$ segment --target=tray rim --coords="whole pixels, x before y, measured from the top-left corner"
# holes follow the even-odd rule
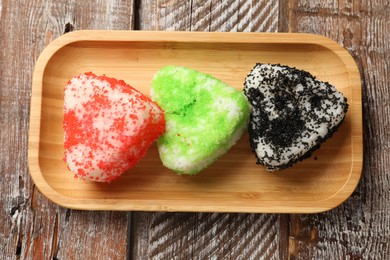
[[[363,150],[361,88],[361,82],[359,70],[354,60],[347,50],[334,41],[324,36],[305,33],[272,33],[250,32],[184,32],[162,31],[117,31],[95,30],[81,30],[65,34],[52,41],[42,52],[36,62],[33,74],[30,108],[30,117],[28,149],[28,165],[31,178],[41,193],[54,203],[67,208],[83,210],[152,211],[162,211],[213,212],[271,213],[316,213],[330,210],[338,206],[350,197],[357,186],[361,177],[363,161]],[[39,163],[39,150],[41,119],[43,78],[45,69],[52,56],[58,51],[67,45],[81,41],[126,42],[173,42],[222,43],[239,43],[243,44],[252,43],[307,44],[317,44],[330,50],[336,54],[345,65],[349,75],[352,100],[349,105],[350,113],[354,112],[351,118],[351,142],[352,162],[350,174],[342,187],[334,194],[321,201],[324,206],[275,206],[269,205],[249,207],[239,207],[207,205],[197,205],[175,204],[175,201],[169,200],[154,201],[142,200],[121,199],[121,204],[112,199],[102,199],[97,203],[91,202],[92,199],[84,199],[67,197],[53,189],[47,182],[42,174]],[[329,201],[334,201],[329,205]]]

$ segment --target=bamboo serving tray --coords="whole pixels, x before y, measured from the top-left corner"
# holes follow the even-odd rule
[[[307,34],[175,32],[117,31],[78,31],[63,35],[48,45],[36,63],[33,79],[31,106],[28,159],[31,176],[39,190],[52,201],[67,208],[90,210],[194,211],[217,212],[313,213],[329,210],[339,205],[351,195],[360,179],[362,167],[362,130],[361,83],[358,68],[349,53],[335,42],[325,37]],[[256,62],[284,64],[308,71],[321,80],[330,82],[348,98],[349,108],[345,121],[338,131],[309,158],[289,169],[277,172],[267,172],[263,166],[256,165],[254,156],[251,151],[247,134],[226,154],[207,169],[195,176],[180,176],[162,166],[155,143],[142,161],[111,184],[89,182],[75,179],[63,160],[63,109],[64,87],[72,76],[89,71],[121,79],[149,96],[149,86],[154,73],[165,65],[183,65],[209,74],[241,90],[245,78]]]

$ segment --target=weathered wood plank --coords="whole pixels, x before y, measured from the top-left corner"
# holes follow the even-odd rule
[[[362,80],[364,136],[364,163],[362,179],[354,195],[338,208],[324,214],[292,216],[291,226],[289,255],[291,259],[299,258],[304,259],[314,258],[319,259],[387,259],[390,254],[390,217],[388,213],[390,209],[390,185],[389,181],[390,167],[390,110],[389,100],[390,86],[390,39],[388,35],[390,28],[390,7],[388,1],[314,1],[294,0],[290,6],[290,31],[295,32],[304,32],[322,34],[335,40],[345,47],[352,54],[361,70],[362,74]]]
[[[277,0],[267,1],[258,1],[254,0],[248,1],[240,1],[236,0],[232,1],[198,0],[186,1],[188,0],[169,0],[151,1],[141,1],[137,9],[138,16],[137,25],[137,29],[144,30],[170,30],[193,31],[250,31],[273,32],[278,31],[279,18],[278,14],[279,10],[279,4]]]
[[[127,254],[127,214],[118,212],[74,211],[61,208],[59,212],[57,244],[53,250],[58,259],[125,259]]]
[[[238,214],[198,213],[134,212],[132,216],[131,238],[133,251],[130,256],[133,259],[228,259],[285,259],[287,254],[288,217],[274,214]],[[199,0],[188,1],[173,0],[164,0],[160,1],[142,1],[138,7],[137,14],[136,28],[144,30],[228,31],[278,31],[278,14],[279,9],[277,1],[221,1]],[[280,238],[281,233],[286,238]]]
[[[142,213],[133,213],[132,237],[133,245],[132,259],[191,259],[195,258],[202,259],[260,259],[261,256],[265,259],[280,259],[281,252],[286,248],[280,248],[279,242],[280,238],[279,233],[279,215],[271,214],[231,214],[209,213]]]
[[[31,88],[31,80],[34,63],[41,51],[49,42],[63,33],[72,29],[131,29],[133,1],[110,1],[96,0],[88,3],[74,0],[66,1],[21,1],[1,0],[0,5],[0,79],[0,169],[2,178],[0,180],[0,254],[2,259],[54,259],[115,258],[123,257],[126,253],[127,223],[127,213],[81,212],[63,209],[50,202],[37,191],[28,174],[27,161],[27,150],[29,107]]]
[[[149,0],[139,1],[137,10],[137,14],[136,29],[143,30],[190,30],[191,1],[185,0],[161,0],[157,1]]]
[[[278,28],[278,8],[279,6],[277,1],[224,1],[196,0],[192,3],[191,24],[191,30],[198,31],[248,31],[271,32],[276,32]]]

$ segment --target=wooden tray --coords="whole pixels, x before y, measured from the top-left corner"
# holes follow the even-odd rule
[[[43,51],[36,64],[33,78],[28,159],[32,178],[39,190],[53,202],[69,208],[91,210],[197,211],[220,212],[246,212],[309,213],[325,211],[334,208],[348,198],[355,188],[361,176],[362,162],[362,122],[360,77],[356,64],[346,50],[330,39],[321,36],[302,34],[175,32],[113,31],[77,31],[62,36],[54,41]],[[287,170],[270,173],[262,166],[256,165],[246,135],[225,155],[210,167],[196,176],[179,176],[163,167],[158,155],[156,145],[152,146],[147,155],[138,165],[110,184],[101,184],[76,180],[68,170],[63,160],[63,88],[71,77],[82,72],[91,71],[124,80],[148,95],[150,82],[154,73],[164,65],[183,65],[212,75],[238,89],[242,89],[245,77],[256,62],[281,63],[309,71],[320,79],[335,85],[348,99],[350,107],[345,121],[337,133],[329,140],[310,158]]]

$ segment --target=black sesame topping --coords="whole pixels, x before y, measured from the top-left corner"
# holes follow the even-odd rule
[[[335,132],[343,120],[348,107],[347,100],[333,86],[326,82],[321,82],[309,73],[305,71],[277,64],[272,65],[258,63],[246,77],[244,92],[252,107],[252,111],[248,128],[252,150],[255,152],[258,164],[266,165],[269,170],[278,170],[287,168],[300,160],[310,157],[313,151],[319,148],[321,144]],[[257,152],[261,153],[260,157]]]

